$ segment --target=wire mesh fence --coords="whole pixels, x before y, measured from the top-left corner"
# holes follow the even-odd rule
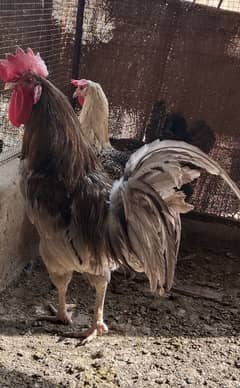
[[[203,173],[195,186],[192,202],[197,212],[230,219],[234,221],[240,221],[240,210],[239,201],[222,179],[218,177],[213,177]],[[218,161],[240,187],[239,151],[240,149],[240,136],[226,136],[222,135],[217,137],[217,141],[215,146],[211,153],[214,160]]]
[[[214,7],[220,9],[232,11],[236,12],[240,12],[240,1],[238,0],[189,0],[189,1],[197,4],[201,4],[207,6]]]
[[[26,0],[22,1],[18,0],[11,1],[7,0],[1,0],[0,5],[0,57],[3,58],[5,53],[14,51],[16,44],[24,48],[30,47],[35,51],[39,51],[46,62],[50,73],[50,78],[64,93],[69,94],[70,90],[69,80],[72,74],[72,62],[74,42],[76,26],[76,19],[78,0],[46,0],[42,1],[36,0]],[[12,127],[9,122],[7,113],[9,98],[9,94],[3,90],[3,84],[0,82],[0,138],[3,142],[3,148],[0,157],[0,162],[12,156],[19,151],[20,147],[22,132]]]
[[[237,114],[240,97],[239,78],[240,56],[240,1],[217,1],[213,0],[179,1],[150,0],[146,1],[88,0],[86,3],[83,30],[82,54],[80,66],[80,77],[96,80],[101,83],[111,103],[111,112],[110,129],[114,136],[134,136],[141,138],[152,107],[155,102],[162,99],[166,101],[169,110],[182,112],[190,125],[195,120],[203,119],[215,130],[218,136],[212,154],[240,185],[240,179],[237,168],[232,167],[238,164],[236,157],[240,144],[240,115]],[[221,181],[204,176],[196,186],[193,201],[198,211],[234,219],[238,218],[238,203],[226,187]]]
[[[46,61],[50,72],[50,79],[65,93],[69,96],[70,90],[69,81],[72,75],[97,81],[102,85],[110,103],[110,132],[116,137],[136,137],[141,139],[153,104],[160,99],[164,99],[169,110],[182,112],[189,123],[203,118],[217,133],[217,141],[212,153],[213,157],[220,161],[236,182],[240,185],[238,154],[240,143],[240,116],[238,112],[240,97],[239,78],[240,56],[240,0],[197,0],[181,1],[151,0],[145,1],[129,0],[75,0],[13,1],[1,0],[0,5],[1,28],[0,41],[0,58],[8,51],[12,51],[17,43],[23,47],[31,46],[35,50],[39,50]],[[196,187],[193,200],[198,211],[238,219],[238,204],[222,183],[215,179],[203,176]],[[19,149],[21,133],[10,126],[7,117],[8,94],[3,91],[0,83],[0,138],[4,143],[3,152],[0,156],[0,161],[8,158],[14,148],[16,153]],[[83,28],[81,18],[77,18],[78,6],[84,6]],[[79,65],[79,69],[72,70],[75,62]]]
[[[87,0],[85,10],[83,41],[80,76],[100,81],[111,103],[112,116],[116,118],[111,127],[113,132],[122,130],[121,116],[125,119],[129,112],[129,126],[135,129],[135,135],[140,138],[153,103],[159,99],[165,99],[172,110],[182,111],[190,121],[196,118],[204,119],[219,133],[232,133],[238,130],[240,123],[240,116],[236,115],[240,92],[238,87],[240,48],[239,32],[240,14],[189,2],[157,0],[141,1]]]

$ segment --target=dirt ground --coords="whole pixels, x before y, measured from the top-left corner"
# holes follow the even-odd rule
[[[105,317],[110,330],[108,336],[98,337],[94,342],[80,347],[80,340],[64,338],[61,334],[70,329],[47,323],[34,321],[35,316],[48,312],[47,303],[56,303],[56,291],[50,283],[47,273],[39,262],[35,263],[32,272],[26,272],[6,290],[0,296],[0,388],[31,387],[98,387],[170,387],[175,388],[182,387],[240,388],[240,316],[239,312],[240,286],[240,259],[230,255],[206,251],[179,260],[176,278],[176,287],[203,297],[186,296],[172,292],[165,299],[151,295],[148,290],[148,283],[141,274],[132,279],[124,273],[115,273],[108,291],[106,302]],[[93,308],[94,292],[80,275],[76,274],[70,286],[68,300],[70,304],[77,304],[77,307],[70,306],[74,311],[74,326],[85,327],[90,323]]]

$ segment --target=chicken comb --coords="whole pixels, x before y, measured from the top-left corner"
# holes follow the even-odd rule
[[[89,84],[88,80],[85,79],[77,80],[72,79],[71,82],[71,84],[75,86],[76,87],[82,87],[80,86],[84,87],[88,85]]]
[[[0,78],[5,82],[14,82],[18,80],[21,76],[27,72],[32,72],[36,74],[45,78],[48,76],[48,71],[45,63],[40,56],[39,52],[35,55],[31,48],[27,48],[26,52],[21,48],[17,46],[15,54],[6,54],[6,59],[0,60]]]

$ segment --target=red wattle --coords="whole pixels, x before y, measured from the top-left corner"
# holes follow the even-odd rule
[[[84,103],[84,99],[85,100],[83,96],[80,96],[78,97],[79,103],[82,107]]]
[[[24,85],[17,85],[13,91],[12,94],[9,107],[9,118],[13,125],[17,127],[18,127],[23,124],[26,124],[30,118],[32,112],[32,108],[34,103],[33,90],[28,87],[24,87]]]

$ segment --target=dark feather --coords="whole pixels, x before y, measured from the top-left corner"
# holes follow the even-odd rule
[[[109,139],[111,146],[117,150],[127,152],[133,152],[140,148],[140,147],[144,145],[144,142],[140,140],[132,138],[114,138],[110,137]]]

